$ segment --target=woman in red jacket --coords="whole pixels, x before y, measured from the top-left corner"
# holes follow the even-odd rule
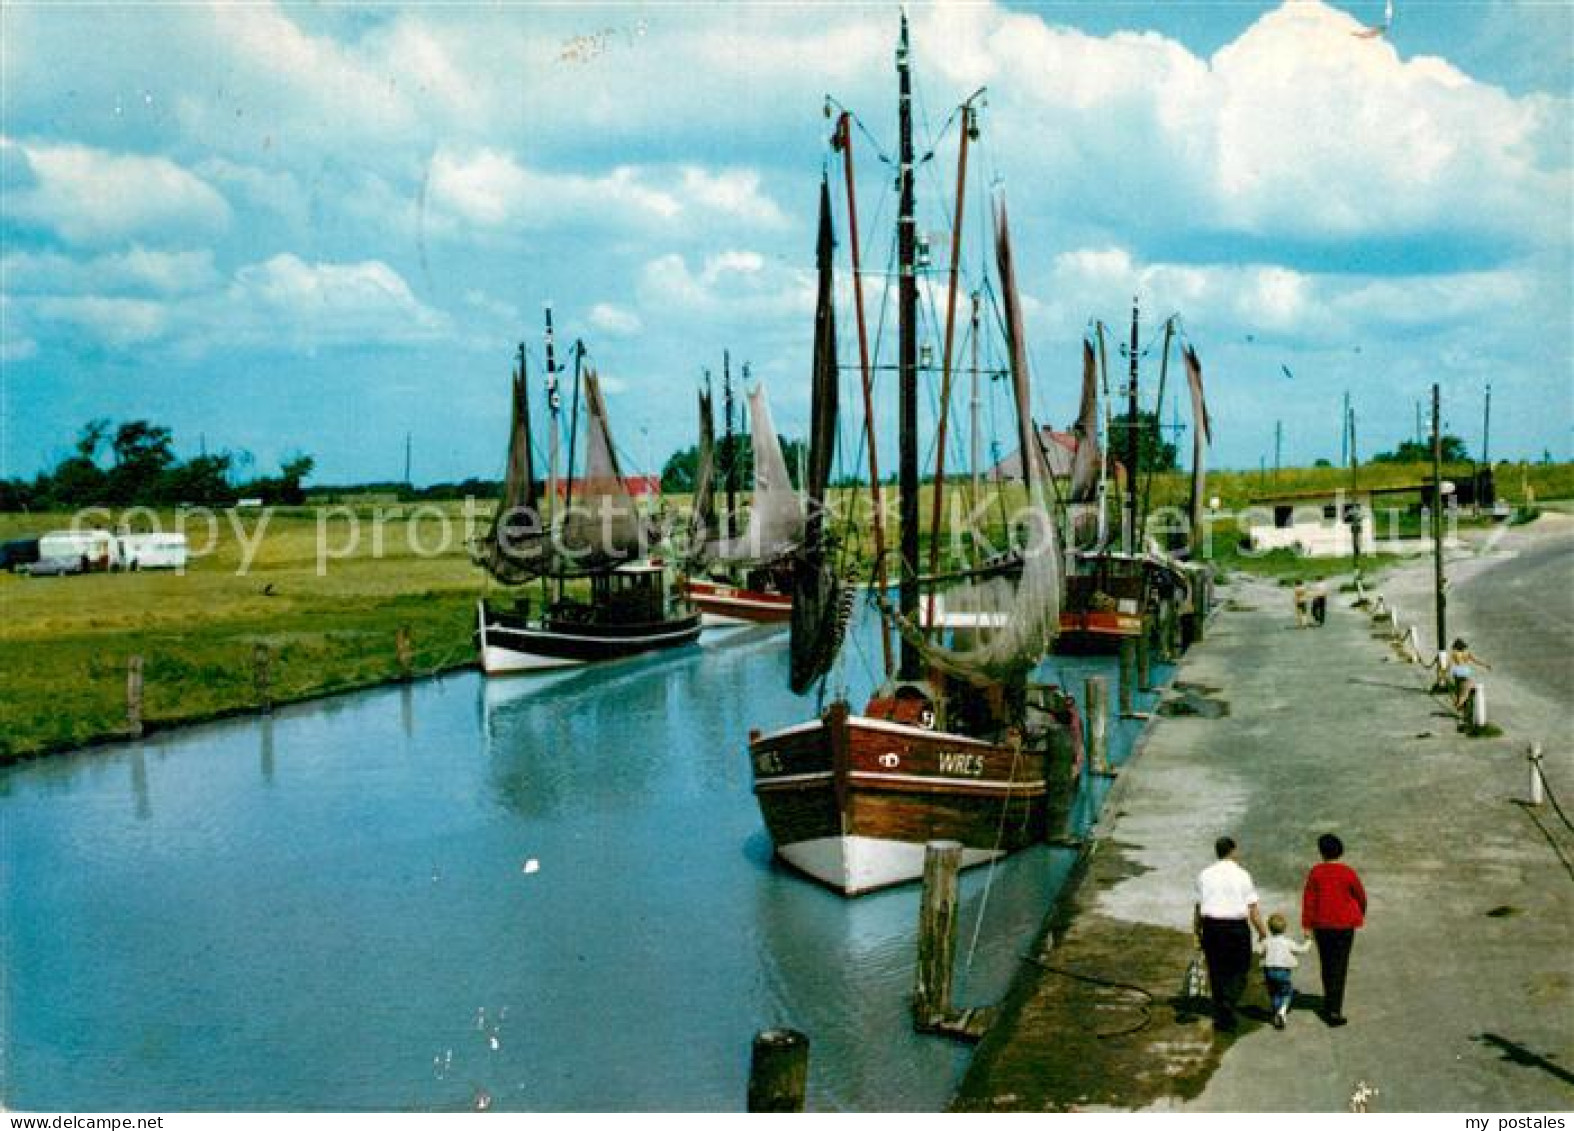
[[[1352,868],[1340,862],[1344,849],[1341,839],[1330,833],[1318,838],[1318,847],[1322,860],[1309,871],[1303,893],[1302,928],[1312,932],[1316,941],[1324,991],[1323,1018],[1332,1028],[1347,1024],[1342,1012],[1347,971],[1355,930],[1363,925],[1367,901],[1360,878]]]

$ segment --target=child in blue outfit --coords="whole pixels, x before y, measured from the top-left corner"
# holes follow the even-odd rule
[[[1285,1018],[1294,996],[1293,971],[1298,965],[1297,954],[1307,953],[1312,943],[1308,940],[1295,941],[1285,936],[1287,921],[1282,914],[1275,913],[1268,918],[1269,933],[1255,945],[1262,957],[1262,967],[1273,1014],[1273,1025],[1277,1030],[1285,1027]]]

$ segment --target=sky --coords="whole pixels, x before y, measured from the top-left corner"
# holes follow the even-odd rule
[[[560,341],[582,339],[606,386],[614,434],[630,469],[652,470],[695,438],[694,389],[726,351],[767,386],[780,431],[805,434],[814,296],[814,234],[821,172],[836,184],[842,362],[855,364],[841,163],[828,149],[827,94],[857,115],[854,152],[871,318],[882,302],[893,210],[895,4],[32,4],[0,6],[0,476],[30,476],[66,455],[86,420],[146,418],[174,428],[177,452],[244,451],[259,475],[295,451],[316,457],[318,484],[400,478],[409,434],[416,483],[502,474],[510,367],[519,342],[539,378],[543,305],[552,303]],[[1076,413],[1082,334],[1098,319],[1123,338],[1137,297],[1146,347],[1170,314],[1203,360],[1213,425],[1212,466],[1254,468],[1272,459],[1276,423],[1286,466],[1340,458],[1342,399],[1349,392],[1363,456],[1414,436],[1417,406],[1440,384],[1445,425],[1479,455],[1489,382],[1492,459],[1574,458],[1574,2],[1399,0],[1386,35],[1354,34],[1384,18],[1380,2],[1090,2],[909,4],[920,132],[919,223],[934,248],[924,335],[937,362],[958,138],[953,108],[986,86],[969,168],[963,287],[977,285],[987,201],[1008,201],[1040,422],[1064,427]],[[877,395],[884,420],[895,398],[884,370]],[[1151,397],[1159,358],[1149,351],[1142,381]]]

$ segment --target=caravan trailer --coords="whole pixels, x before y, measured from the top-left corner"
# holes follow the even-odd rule
[[[28,572],[37,575],[107,571],[119,566],[119,548],[114,536],[103,530],[62,530],[47,533],[39,539],[38,560],[30,566]]]
[[[152,569],[167,569],[184,570],[188,560],[188,546],[186,536],[176,531],[138,534],[123,534],[118,537],[120,567],[127,570]]]

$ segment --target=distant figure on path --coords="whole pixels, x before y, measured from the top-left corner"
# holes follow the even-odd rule
[[[1342,1012],[1349,960],[1356,930],[1363,925],[1368,900],[1361,881],[1355,870],[1340,862],[1345,847],[1337,835],[1328,833],[1318,837],[1318,849],[1322,860],[1309,871],[1303,892],[1302,928],[1312,932],[1317,946],[1323,986],[1323,1017],[1328,1026],[1337,1027],[1348,1023]]]
[[[1326,620],[1327,598],[1327,589],[1323,580],[1319,578],[1311,590],[1311,616],[1317,626],[1323,626]]]
[[[1267,935],[1259,909],[1257,894],[1250,874],[1235,860],[1236,841],[1225,835],[1215,842],[1216,863],[1204,869],[1197,877],[1193,927],[1206,957],[1213,1003],[1215,1030],[1230,1033],[1236,1028],[1235,1009],[1244,990],[1252,959],[1252,928],[1260,939]]]
[[[1453,703],[1456,711],[1464,711],[1475,689],[1474,665],[1490,670],[1490,665],[1473,654],[1463,638],[1456,638],[1450,647],[1448,655],[1448,675],[1453,691]]]
[[[1293,971],[1299,965],[1297,955],[1308,952],[1313,944],[1308,940],[1295,941],[1285,936],[1287,921],[1282,914],[1276,913],[1268,918],[1269,935],[1257,943],[1257,951],[1262,954],[1262,969],[1273,1015],[1273,1027],[1282,1030],[1285,1026],[1285,1019],[1294,998]]]
[[[1308,592],[1304,581],[1297,579],[1294,585],[1293,596],[1297,627],[1306,627],[1308,622]]]

